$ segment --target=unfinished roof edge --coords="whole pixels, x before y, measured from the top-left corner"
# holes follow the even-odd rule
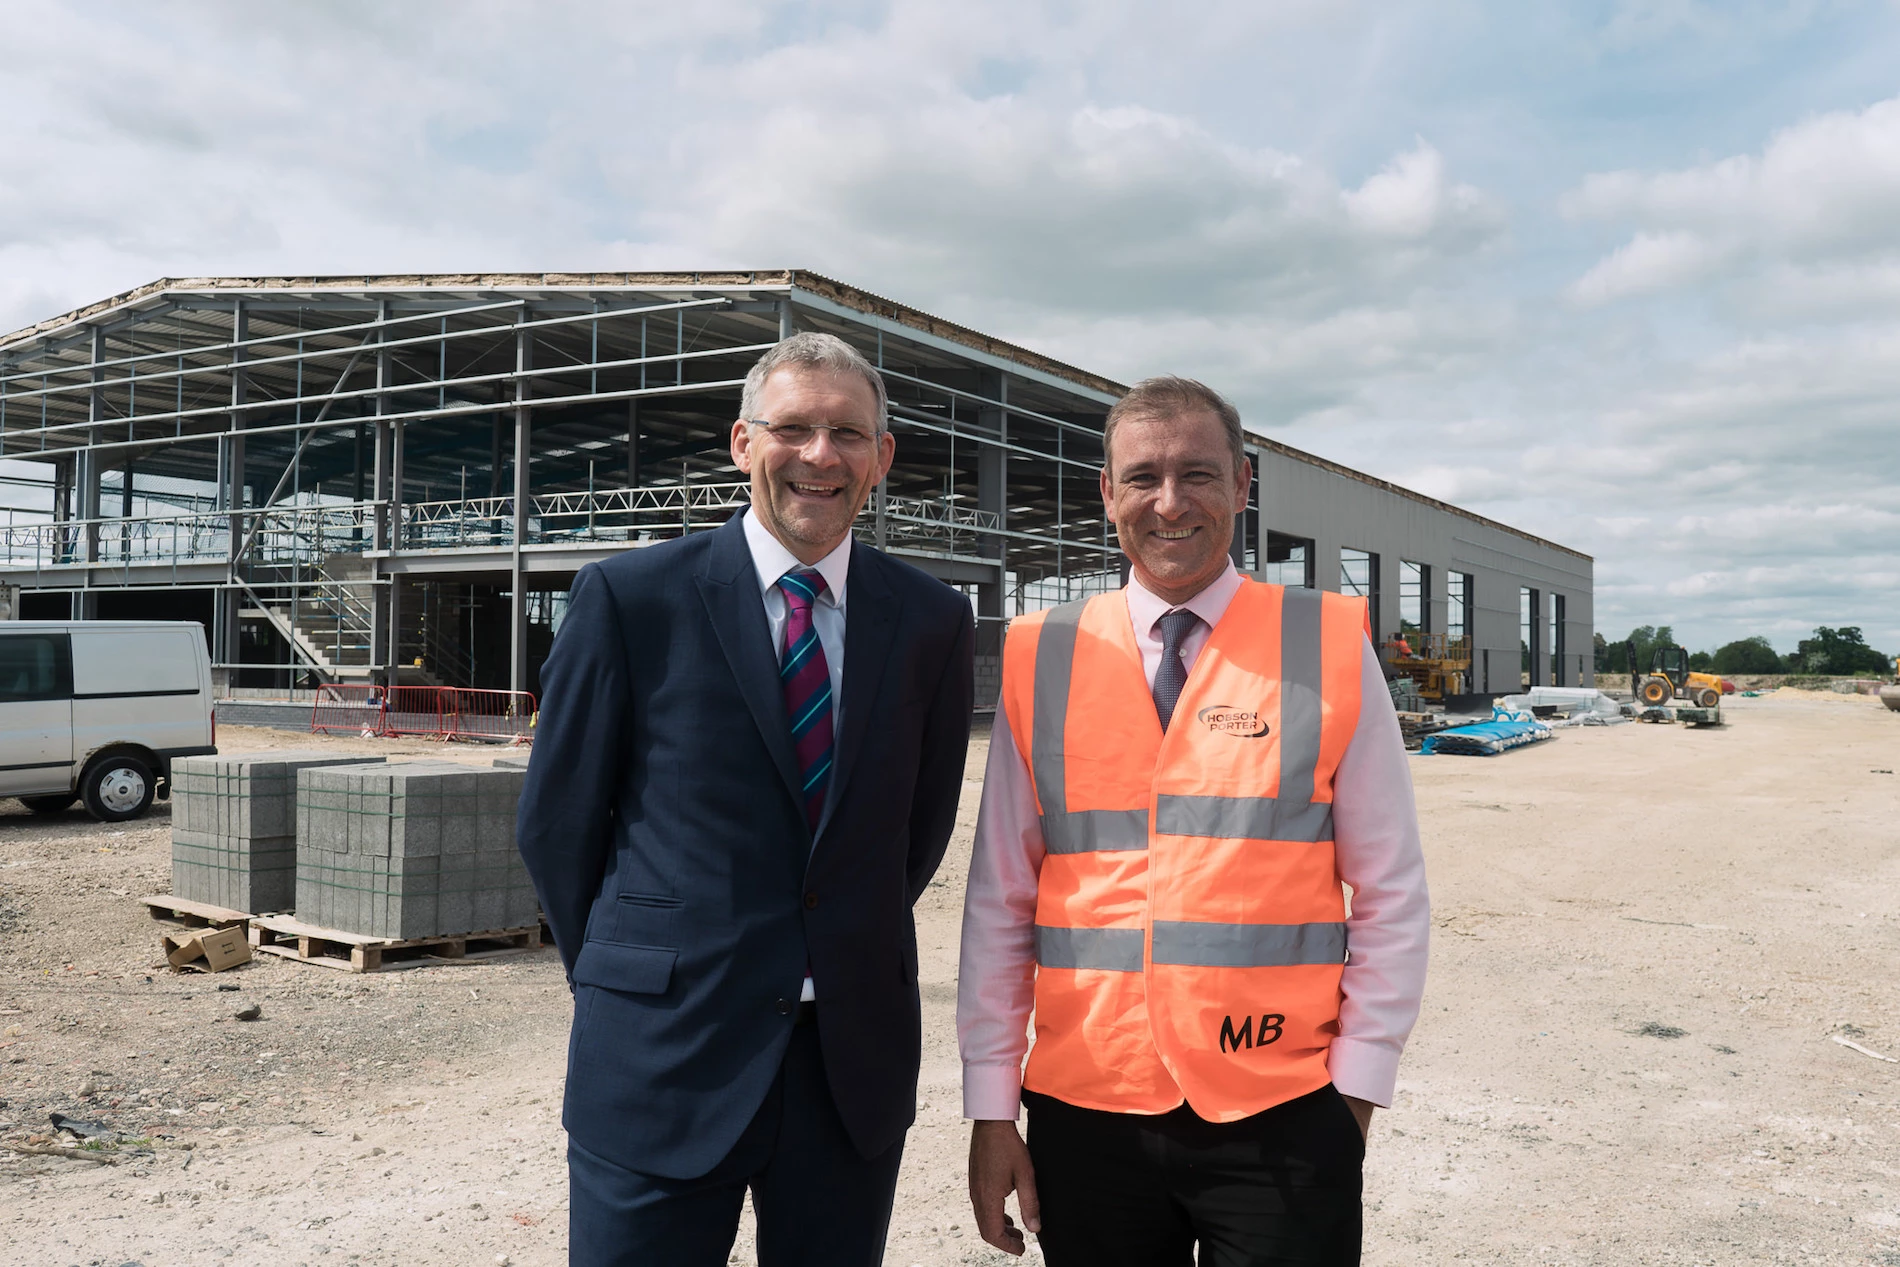
[[[1109,396],[1125,395],[1127,387],[1090,372],[805,269],[715,271],[486,273],[164,278],[0,336],[0,351],[173,292],[289,290],[335,291],[380,291],[422,288],[436,290],[532,288],[557,289],[771,286],[805,291],[867,315],[874,316],[1043,373],[1055,375]]]
[[[1059,376],[1110,396],[1126,395],[1128,386],[813,272],[788,269],[650,272],[592,272],[315,275],[288,277],[218,277],[164,278],[40,322],[0,338],[0,353],[16,345],[173,292],[285,290],[363,291],[402,289],[585,289],[599,287],[726,287],[769,286],[803,290],[849,308],[1048,374]],[[1248,436],[1269,450],[1589,562],[1591,556],[1475,513],[1281,443],[1249,429]]]
[[[1266,450],[1372,486],[1422,504],[1579,559],[1594,563],[1592,556],[1465,509],[1271,439],[1250,428],[1246,432],[1247,440]]]

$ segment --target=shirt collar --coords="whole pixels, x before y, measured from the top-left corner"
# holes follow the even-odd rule
[[[805,567],[760,521],[748,508],[742,525],[762,593],[771,590],[785,573]],[[848,532],[840,544],[813,566],[826,582],[826,591],[818,599],[842,610],[844,606],[852,538]]]
[[[1216,625],[1241,587],[1242,579],[1230,559],[1221,575],[1184,603],[1170,604],[1147,590],[1132,572],[1125,590],[1126,599],[1135,631],[1142,637],[1152,637],[1157,622],[1169,611],[1183,609],[1193,612],[1211,629]]]

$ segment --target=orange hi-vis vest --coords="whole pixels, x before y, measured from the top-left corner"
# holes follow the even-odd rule
[[[1186,1102],[1206,1121],[1236,1121],[1327,1084],[1327,1053],[1338,1023],[1347,916],[1332,840],[1333,776],[1358,723],[1367,606],[1358,598],[1245,581],[1194,663],[1164,737],[1121,591],[1019,617],[1007,634],[1002,690],[1009,728],[1033,776],[1045,846],[1037,899],[1034,1043],[1023,1081],[1027,1088],[1082,1107],[1158,1115]]]

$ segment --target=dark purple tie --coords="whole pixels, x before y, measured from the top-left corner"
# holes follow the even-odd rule
[[[1162,616],[1158,623],[1164,639],[1152,686],[1152,693],[1163,732],[1168,729],[1174,710],[1185,685],[1187,673],[1181,654],[1182,642],[1200,622],[1200,617],[1185,609],[1177,609]]]
[[[833,759],[833,727],[830,670],[812,618],[812,602],[827,589],[825,579],[814,570],[787,572],[777,583],[788,606],[780,674],[801,778],[805,812],[809,827],[815,832],[822,812]]]

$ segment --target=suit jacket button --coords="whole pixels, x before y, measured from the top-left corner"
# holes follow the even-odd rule
[[[804,895],[804,907],[809,910],[816,909],[819,903],[818,895],[814,892],[809,892]]]
[[[787,999],[781,998],[776,1001],[775,1006],[777,1012],[781,1015],[790,1015],[793,1011],[793,1004]]]

